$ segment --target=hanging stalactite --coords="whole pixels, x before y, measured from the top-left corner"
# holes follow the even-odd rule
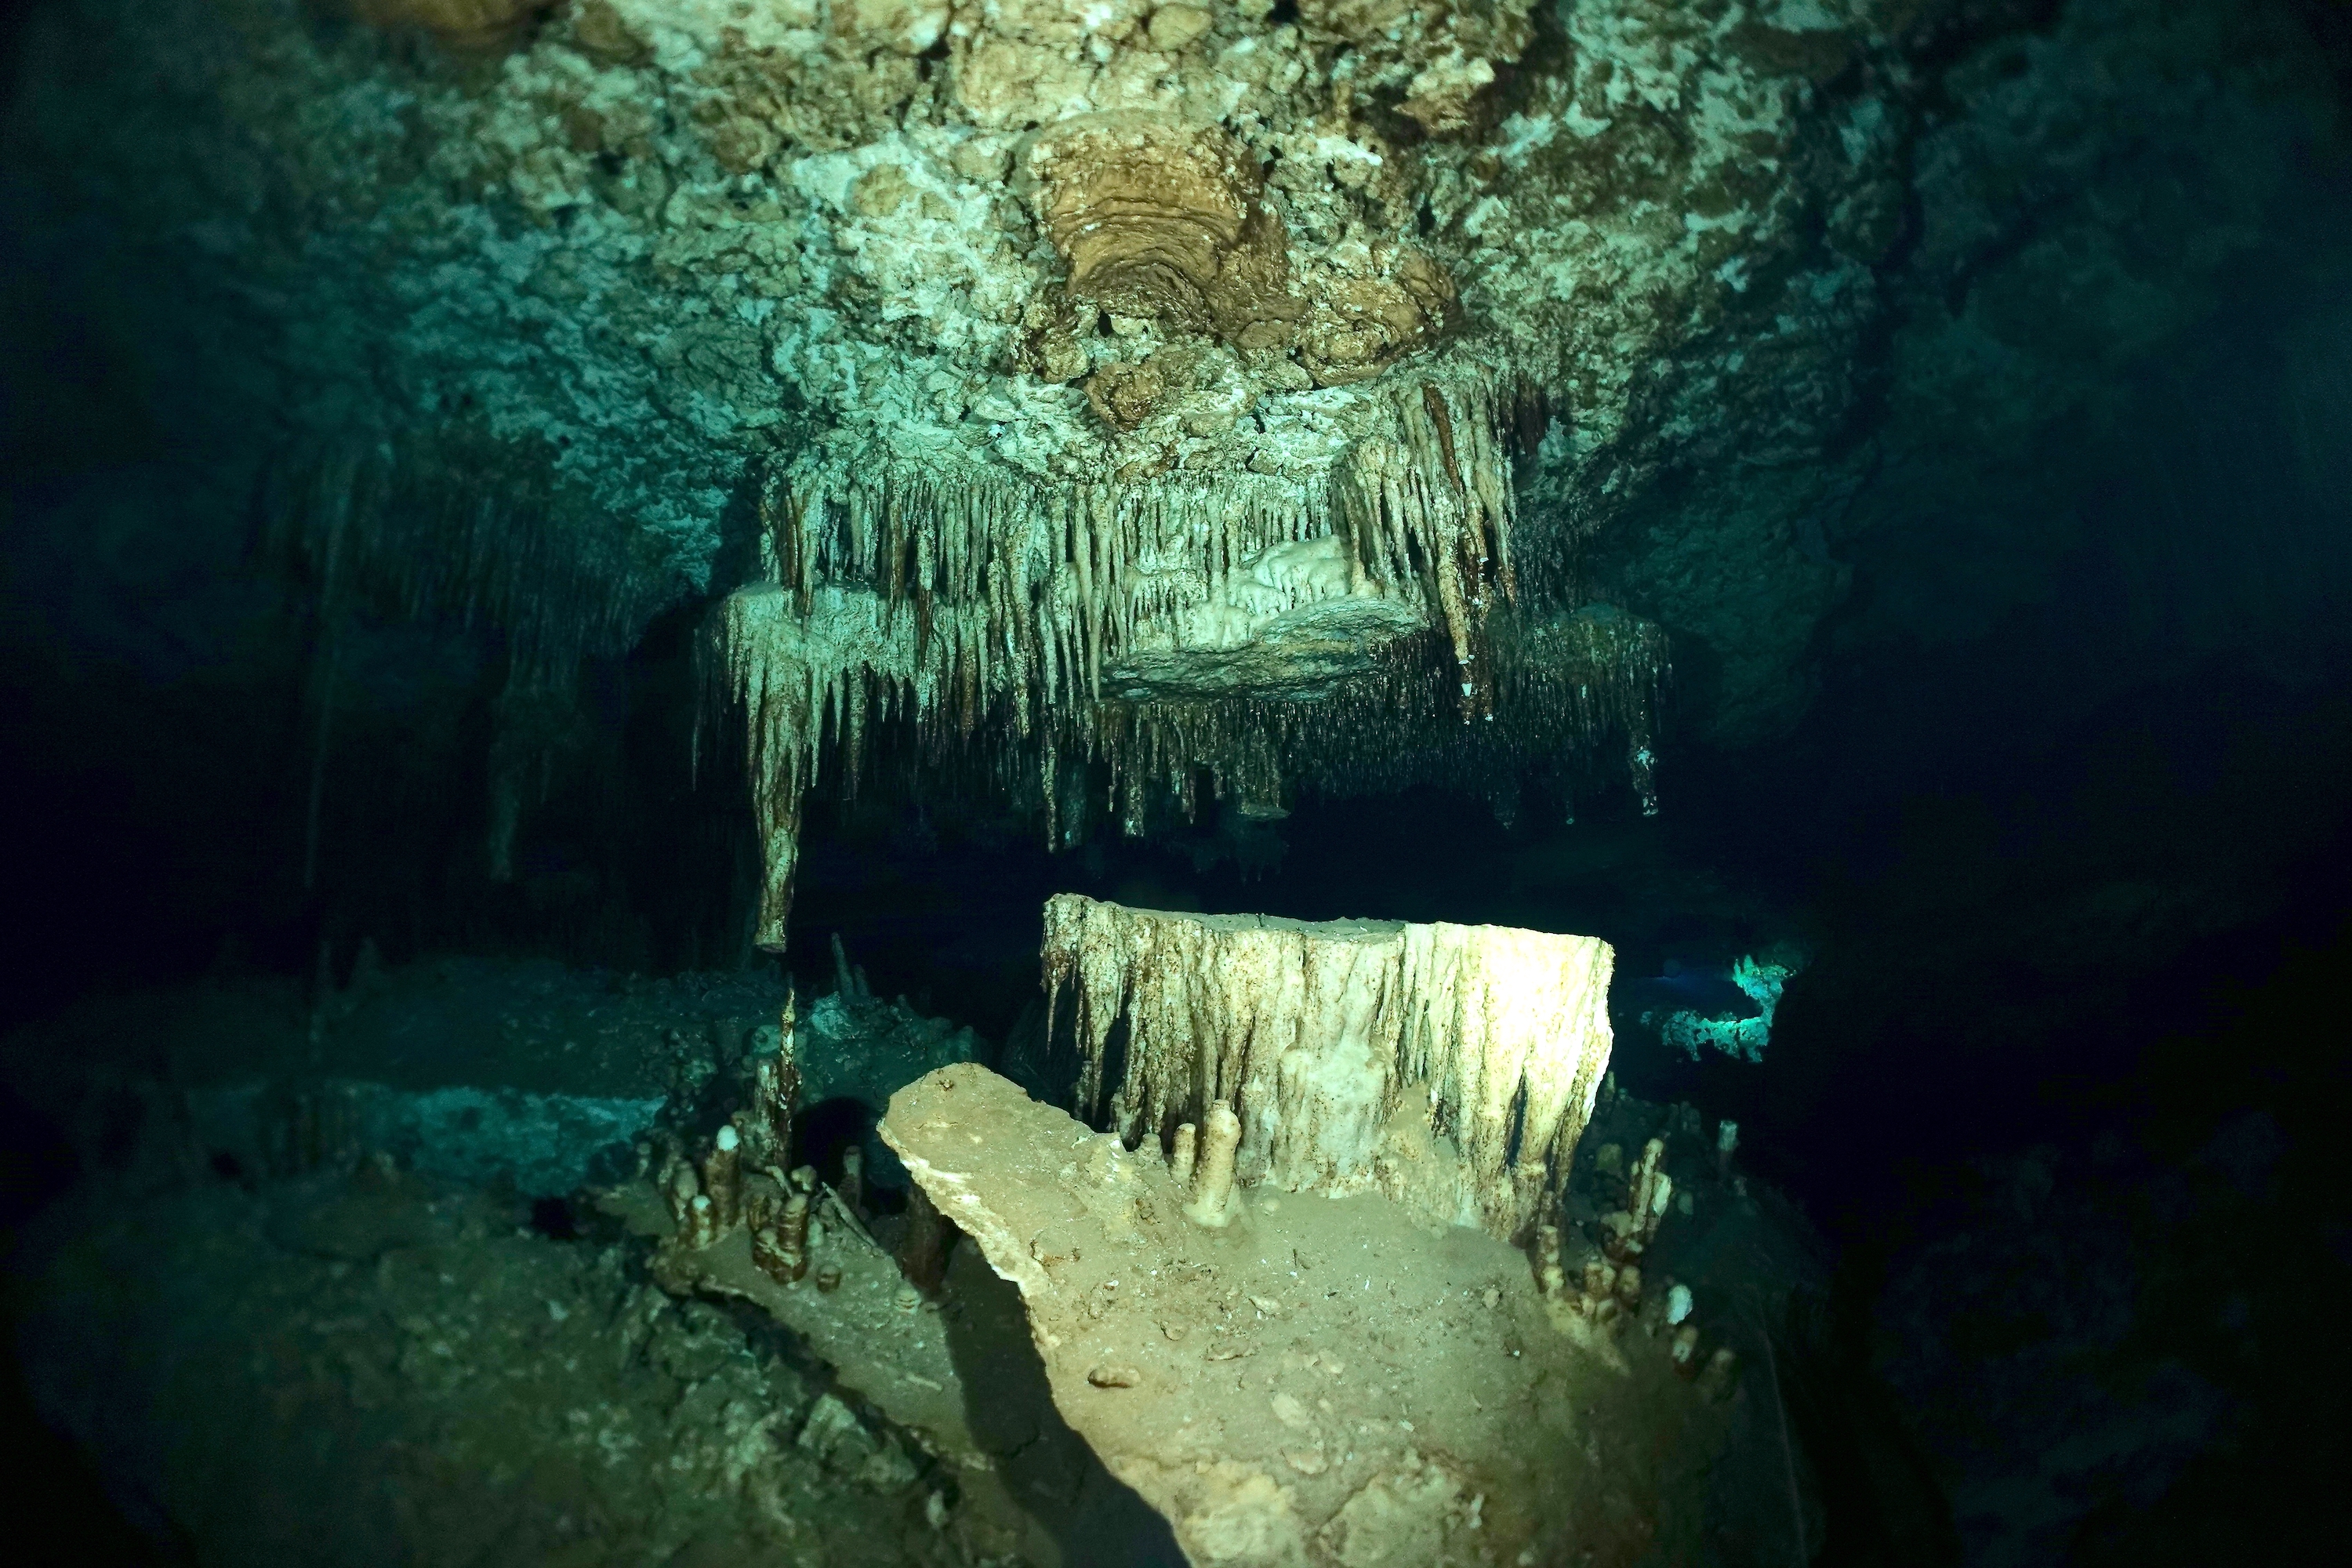
[[[817,447],[773,471],[761,489],[762,583],[730,596],[715,619],[712,699],[740,707],[767,870],[759,941],[782,945],[803,800],[824,768],[841,789],[855,790],[876,733],[903,734],[929,766],[973,768],[1043,814],[1049,843],[1076,843],[1098,809],[1133,837],[1199,809],[1201,786],[1270,812],[1300,787],[1338,794],[1453,782],[1486,793],[1524,756],[1577,757],[1614,733],[1644,759],[1665,656],[1655,626],[1609,611],[1532,620],[1517,602],[1511,455],[1536,395],[1477,368],[1399,380],[1383,424],[1356,442],[1329,475],[1308,481],[1253,473],[1045,484],[998,468],[896,461]]]

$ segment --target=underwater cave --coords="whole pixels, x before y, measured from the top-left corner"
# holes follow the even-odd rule
[[[2284,1561],[2341,1533],[2352,1099],[2352,8],[2316,0],[37,0],[0,18],[0,802],[11,962],[0,998],[0,1416],[22,1560],[137,1564],[804,1564],[992,1568],[2112,1568]]]

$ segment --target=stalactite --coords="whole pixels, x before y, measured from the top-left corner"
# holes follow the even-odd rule
[[[313,726],[310,779],[306,797],[301,885],[307,894],[318,887],[328,762],[339,672],[340,640],[330,627],[322,627],[314,680],[315,721]]]
[[[317,521],[318,589],[313,609],[312,740],[310,779],[306,797],[301,886],[307,894],[317,889],[330,745],[338,689],[342,637],[343,594],[357,461],[354,453],[332,452],[317,466],[304,489]]]
[[[970,464],[918,466],[877,454],[814,448],[767,475],[761,499],[762,568],[770,580],[793,590],[804,615],[823,584],[865,584],[896,617],[907,606],[919,622],[923,652],[944,626],[950,646],[942,659],[958,692],[1011,688],[1020,712],[1032,711],[1035,674],[1043,674],[1049,703],[1075,682],[1098,700],[1104,670],[1145,625],[1161,623],[1216,594],[1237,563],[1270,547],[1339,533],[1354,552],[1353,570],[1400,595],[1444,629],[1466,689],[1464,713],[1484,712],[1489,683],[1476,669],[1486,617],[1516,592],[1508,552],[1512,487],[1507,442],[1511,404],[1485,373],[1456,373],[1444,384],[1428,379],[1395,402],[1389,431],[1365,437],[1341,461],[1332,482],[1249,474],[1043,486],[1028,477]]]
[[[395,438],[354,433],[300,443],[265,465],[256,498],[253,547],[258,563],[290,579],[307,597],[312,633],[310,774],[303,823],[302,886],[319,883],[329,756],[343,646],[352,616],[446,622],[493,637],[508,667],[489,763],[490,823],[485,858],[493,881],[511,878],[514,837],[526,799],[541,795],[562,737],[550,730],[572,715],[568,698],[584,661],[622,655],[677,584],[641,562],[637,531],[558,493],[551,452],[535,453],[480,434],[446,431]]]
[[[520,660],[509,659],[500,692],[491,706],[491,736],[488,763],[488,822],[486,860],[489,880],[504,884],[514,879],[515,847],[526,809],[542,804],[552,791],[561,761],[583,748],[585,738],[573,671],[552,671]]]

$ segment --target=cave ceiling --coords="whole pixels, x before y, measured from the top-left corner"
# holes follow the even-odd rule
[[[2289,173],[2279,150],[2325,96],[2267,12],[2135,0],[1308,0],[1199,5],[1115,0],[72,0],[44,12],[22,47],[5,171],[20,260],[80,280],[161,425],[249,471],[275,534],[352,574],[373,561],[412,600],[502,618],[550,664],[633,639],[657,611],[708,595],[728,691],[747,708],[772,850],[783,856],[823,749],[896,720],[949,744],[997,736],[992,768],[1065,806],[1069,757],[1104,757],[1181,795],[1195,763],[1269,812],[1302,774],[1340,786],[1594,752],[1648,800],[1653,711],[1672,665],[1680,733],[1731,746],[1781,733],[1805,710],[1828,623],[1853,601],[1858,539],[1934,531],[1957,555],[1980,540],[1950,513],[1968,464],[2029,450],[2127,363],[2203,310],[2212,277],[2254,244]]]

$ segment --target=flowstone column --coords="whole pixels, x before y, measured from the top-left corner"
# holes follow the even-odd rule
[[[1310,923],[1257,915],[1211,916],[1141,910],[1064,894],[1047,903],[1044,952],[1050,1015],[1067,1018],[1082,1058],[1081,1113],[1099,1114],[1113,1029],[1124,1026],[1124,1072],[1109,1097],[1108,1121],[1125,1139],[1163,1143],[1187,1124],[1202,1128],[1221,1101],[1240,1118],[1234,1168],[1241,1183],[1339,1194],[1374,1190],[1434,1220],[1476,1226],[1507,1241],[1525,1237],[1559,1191],[1607,1067],[1612,1041],[1605,1004],[1614,952],[1600,939],[1496,927],[1355,921]]]

